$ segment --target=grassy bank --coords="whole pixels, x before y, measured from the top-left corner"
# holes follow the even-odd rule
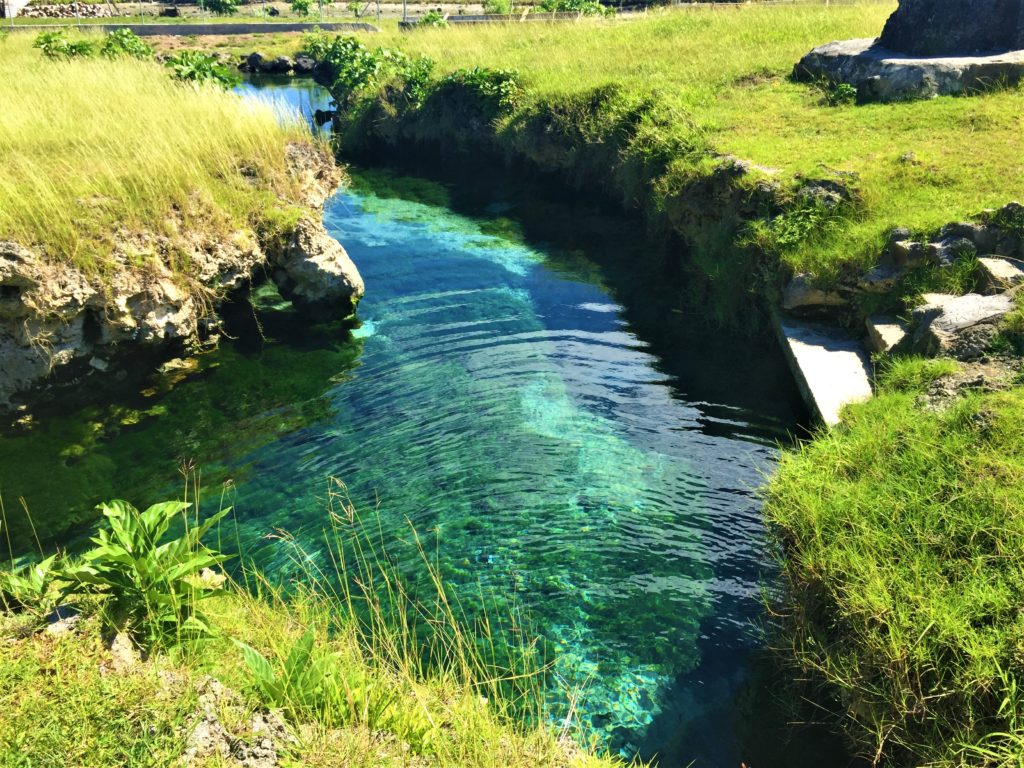
[[[286,167],[285,148],[289,142],[310,142],[307,130],[298,122],[282,125],[269,108],[208,86],[200,87],[174,82],[160,63],[100,57],[67,61],[47,61],[32,46],[32,35],[13,34],[0,38],[0,66],[10,74],[0,96],[0,237],[38,248],[51,260],[68,261],[91,273],[125,267],[113,255],[116,240],[147,232],[166,239],[166,248],[159,254],[135,254],[140,261],[155,255],[176,270],[189,270],[178,257],[196,242],[225,240],[240,231],[256,230],[277,212],[298,202],[301,191]]]
[[[936,411],[920,400],[930,381],[957,367],[945,361],[903,361],[882,376],[880,394],[868,403],[850,407],[843,427],[820,433],[799,451],[786,453],[767,489],[767,515],[780,535],[789,594],[782,621],[799,666],[824,680],[853,735],[871,757],[887,759],[886,765],[1019,766],[1024,755],[1024,697],[1018,689],[1024,667],[1024,617],[1024,389],[969,396]]]
[[[510,663],[493,655],[486,626],[467,624],[424,554],[423,573],[436,589],[421,599],[414,598],[350,507],[333,495],[325,541],[333,565],[327,574],[296,547],[294,563],[303,576],[287,586],[273,586],[252,570],[237,584],[216,570],[224,558],[199,540],[230,536],[230,524],[206,530],[188,504],[168,503],[140,512],[120,502],[104,506],[107,524],[82,554],[0,574],[0,761],[5,765],[157,766],[235,764],[305,766],[479,766],[483,768],[616,767],[622,762],[582,749],[565,735],[570,725],[551,724],[540,708],[543,669],[532,663]],[[58,604],[74,604],[77,619],[54,624],[49,612]],[[529,658],[529,639],[524,637],[523,659]],[[280,547],[292,546],[284,535]]]
[[[379,43],[436,60],[440,71],[461,67],[515,68],[520,74],[529,99],[559,99],[614,84],[636,99],[653,97],[663,106],[666,128],[687,145],[730,154],[775,171],[774,176],[786,184],[796,177],[822,177],[835,170],[849,175],[862,203],[825,238],[785,249],[784,260],[795,269],[833,270],[836,262],[874,259],[885,232],[898,225],[925,231],[1024,196],[1024,93],[1014,90],[968,99],[950,97],[908,104],[830,107],[817,89],[787,80],[796,61],[814,46],[836,39],[877,36],[896,3],[863,1],[826,6],[819,3],[717,7],[710,5],[651,13],[636,20],[589,20],[577,24],[530,27],[524,25],[419,30],[410,35],[385,34]]]
[[[342,77],[332,83],[341,103],[342,150],[358,154],[375,145],[388,154],[463,150],[466,164],[482,153],[559,176],[561,180],[643,211],[654,229],[676,235],[691,248],[673,269],[707,281],[705,302],[720,319],[732,319],[749,307],[749,296],[772,296],[787,273],[808,271],[826,284],[875,264],[891,230],[904,226],[921,235],[1024,196],[1021,138],[1024,92],[1006,89],[975,98],[948,98],[892,105],[855,106],[819,87],[791,82],[788,76],[799,56],[827,40],[876,35],[895,3],[866,1],[838,4],[807,3],[668,9],[628,18],[586,19],[571,24],[450,27],[356,36],[372,59],[348,49],[334,52]],[[396,64],[395,50],[409,59]]]

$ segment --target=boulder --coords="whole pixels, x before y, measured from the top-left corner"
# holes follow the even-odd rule
[[[987,348],[998,332],[999,321],[1015,307],[1011,297],[1005,294],[986,296],[975,294],[956,296],[942,294],[925,294],[926,304],[914,310],[912,323],[915,329],[911,347],[914,352],[930,356],[944,354],[963,360],[974,360],[983,356]]]
[[[294,59],[293,66],[294,74],[308,75],[312,73],[316,65],[316,61],[309,56],[299,55]]]
[[[293,66],[292,61],[288,56],[280,56],[270,61],[264,61],[262,71],[269,74],[286,74],[290,72]]]
[[[874,268],[860,278],[857,283],[858,290],[868,293],[887,293],[893,290],[903,274],[903,270],[897,267],[886,265],[881,265]]]
[[[245,58],[243,70],[254,73],[259,73],[264,71],[264,65],[266,61],[262,55],[258,52],[254,52]]]
[[[282,295],[303,312],[323,319],[348,317],[364,291],[364,284],[357,269],[340,243],[329,235],[321,222],[304,216],[299,221],[286,247],[273,260],[274,268],[272,276]]]
[[[880,45],[890,50],[916,56],[949,56],[1024,49],[1024,0],[900,0],[899,6],[886,23],[879,41]]]
[[[888,102],[932,98],[942,95],[959,95],[977,93],[996,87],[1017,85],[1024,77],[1024,50],[987,55],[929,58],[915,58],[908,54],[892,52],[872,39],[855,39],[829,43],[813,49],[798,62],[793,73],[795,79],[810,82],[826,81],[847,83],[856,87],[859,102]]]
[[[990,256],[978,258],[981,277],[981,283],[986,294],[995,294],[1000,293],[1008,289],[1024,283],[1024,262],[1013,259]]]
[[[812,277],[807,274],[797,274],[786,286],[783,293],[783,309],[790,311],[812,311],[827,308],[845,307],[849,301],[836,291],[823,289],[814,285]]]

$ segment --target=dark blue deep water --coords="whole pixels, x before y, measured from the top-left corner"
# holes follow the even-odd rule
[[[802,417],[798,397],[774,345],[698,329],[691,314],[676,312],[635,267],[648,247],[633,223],[522,185],[462,189],[386,172],[354,171],[352,185],[328,202],[325,223],[358,264],[368,288],[355,326],[307,326],[274,292],[263,288],[235,320],[236,337],[195,362],[191,376],[169,373],[119,395],[116,403],[90,404],[40,417],[34,430],[0,437],[0,488],[7,500],[23,497],[48,538],[66,538],[92,522],[91,506],[104,497],[127,497],[141,505],[178,492],[181,465],[198,467],[208,495],[226,494],[236,509],[241,547],[282,580],[302,574],[293,561],[300,547],[311,566],[331,568],[321,541],[329,477],[343,480],[356,507],[377,512],[385,530],[403,531],[407,519],[422,534],[453,592],[470,604],[481,591],[526,611],[554,660],[549,699],[554,714],[563,715],[569,693],[582,691],[579,726],[613,749],[662,756],[662,765],[753,766],[846,765],[843,751],[816,729],[788,727],[773,693],[777,673],[761,661],[762,592],[774,579],[755,490]],[[325,101],[314,86],[265,85],[260,91],[307,110]],[[279,529],[295,537],[292,545],[273,536]]]

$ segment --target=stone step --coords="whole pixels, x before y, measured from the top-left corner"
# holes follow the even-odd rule
[[[811,411],[827,425],[835,425],[841,421],[840,412],[845,405],[866,400],[872,396],[870,359],[859,341],[840,329],[799,322],[787,317],[776,316],[776,329],[798,385]]]
[[[985,256],[978,259],[981,272],[981,278],[986,293],[999,293],[1024,282],[1024,262],[1013,259],[991,256]]]

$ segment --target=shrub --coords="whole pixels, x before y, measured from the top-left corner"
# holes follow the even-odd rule
[[[69,583],[67,593],[106,595],[103,614],[109,626],[117,632],[124,631],[147,647],[188,636],[208,632],[207,620],[196,608],[197,601],[217,591],[200,579],[201,571],[221,563],[228,558],[201,544],[201,538],[230,511],[226,508],[199,525],[190,526],[185,514],[191,505],[184,502],[169,502],[153,505],[141,513],[125,501],[114,501],[100,506],[109,526],[90,540],[96,545],[84,555],[82,562],[62,568],[58,575]],[[164,541],[171,525],[179,522],[185,529],[180,536]]]
[[[610,15],[615,13],[614,8],[607,8],[596,0],[541,0],[539,7],[542,11],[552,13],[578,13],[582,15]]]
[[[431,10],[422,16],[416,23],[418,27],[447,27],[448,23],[445,17],[439,11]]]
[[[518,71],[505,69],[493,69],[474,67],[469,69],[460,69],[450,73],[441,79],[440,88],[458,87],[473,90],[492,104],[492,112],[496,114],[501,111],[514,108],[524,94],[522,84]]]
[[[238,10],[239,0],[205,0],[205,6],[212,12],[218,15],[234,15]]]
[[[291,0],[290,5],[292,12],[301,16],[309,16],[311,9],[311,4],[310,0]]]
[[[197,84],[212,83],[229,90],[240,82],[240,77],[229,69],[221,64],[215,56],[197,51],[186,50],[169,57],[166,61],[166,66],[172,69],[172,77],[177,80]]]
[[[100,54],[108,58],[116,58],[122,56],[126,56],[142,60],[152,58],[154,52],[152,48],[144,42],[135,34],[130,29],[122,28],[113,31],[107,34],[100,49]]]
[[[485,14],[502,15],[507,15],[511,13],[512,9],[512,4],[511,0],[485,0],[483,7]]]
[[[61,31],[43,32],[38,35],[33,43],[33,47],[40,49],[44,57],[51,59],[61,59],[82,58],[91,56],[94,52],[93,43],[84,40],[73,42],[69,41],[65,33]]]

